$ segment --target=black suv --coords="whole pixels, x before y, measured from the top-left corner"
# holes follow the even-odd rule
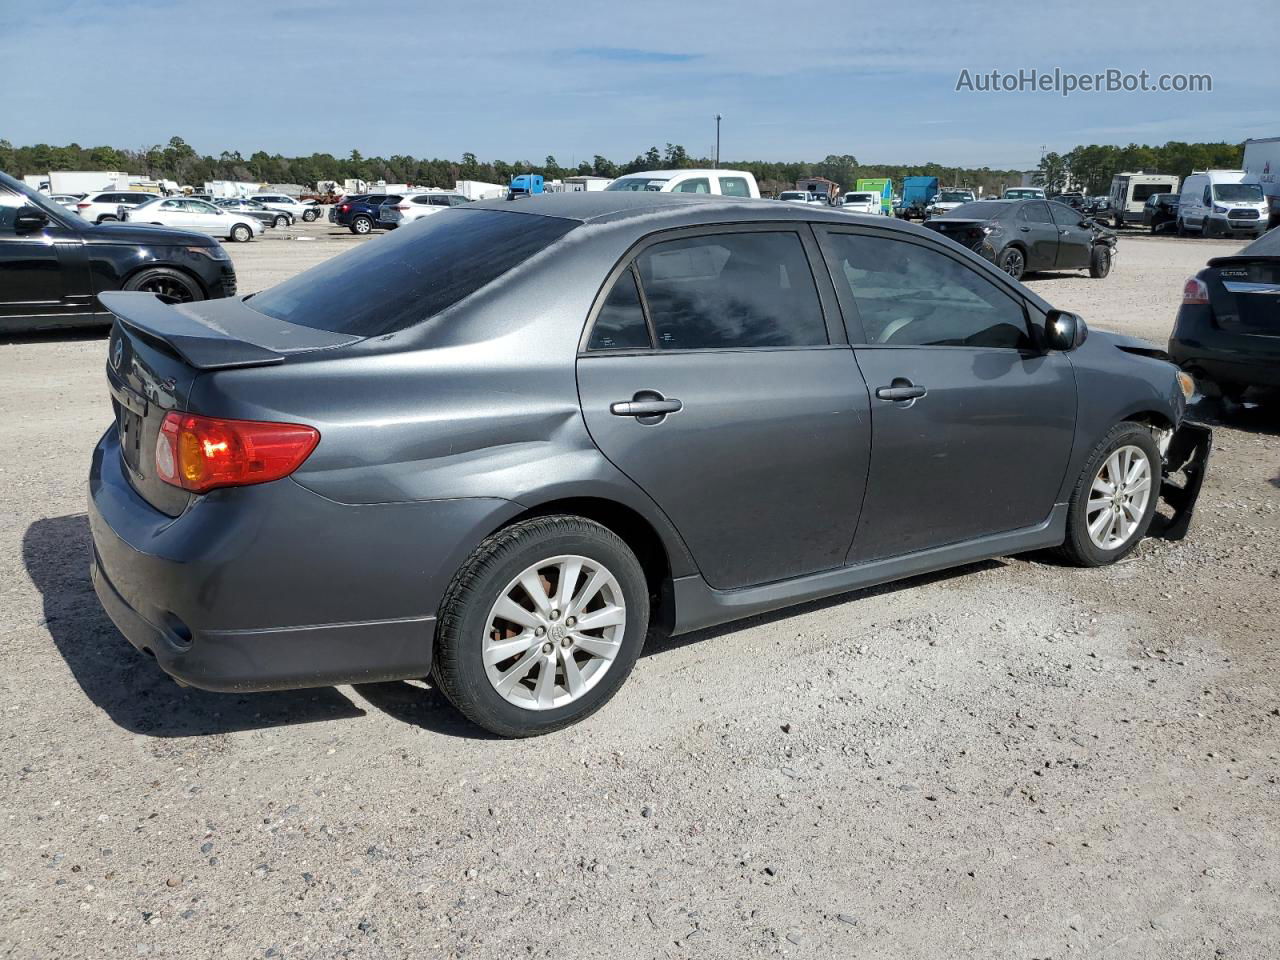
[[[205,234],[161,227],[120,223],[92,224],[4,173],[0,173],[0,331],[109,324],[112,316],[98,303],[97,294],[115,290],[151,291],[169,304],[233,296],[236,291],[236,275],[229,257],[216,240]]]

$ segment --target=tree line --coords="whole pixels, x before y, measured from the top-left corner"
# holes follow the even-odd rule
[[[1192,143],[1171,140],[1160,147],[1131,143],[1127,146],[1099,145],[1077,146],[1065,154],[1049,152],[1039,162],[1036,179],[1050,194],[1073,188],[1090,195],[1108,194],[1113,176],[1118,173],[1140,171],[1173,175],[1184,178],[1194,170],[1217,169],[1240,169],[1243,162],[1243,143],[1211,142]]]
[[[519,173],[538,173],[555,180],[574,174],[613,177],[647,170],[712,166],[711,158],[691,156],[682,145],[667,143],[663,149],[654,146],[623,163],[599,155],[566,167],[549,155],[540,164],[529,161],[482,161],[468,151],[459,160],[417,158],[405,155],[365,157],[355,148],[344,158],[325,153],[294,157],[257,151],[244,158],[239,151],[222,151],[218,156],[202,155],[176,135],[165,144],[130,149],[105,146],[83,147],[78,144],[16,146],[0,138],[0,169],[18,177],[58,170],[112,170],[199,186],[212,179],[269,183],[298,183],[310,188],[320,181],[353,179],[452,188],[457,180],[475,180],[504,184]],[[1040,162],[1036,177],[1052,194],[1073,186],[1092,194],[1106,193],[1113,174],[1130,169],[1186,176],[1193,169],[1241,166],[1243,144],[1170,142],[1160,146],[1081,145],[1064,154],[1047,153]],[[765,192],[775,193],[807,178],[824,177],[852,190],[859,178],[891,177],[898,185],[905,176],[937,176],[942,185],[967,186],[991,194],[1021,182],[1022,171],[937,164],[862,164],[851,154],[830,155],[818,162],[722,161],[722,167],[751,171]]]

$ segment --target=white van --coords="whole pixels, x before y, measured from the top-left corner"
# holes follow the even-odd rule
[[[1180,235],[1194,229],[1206,237],[1224,235],[1257,237],[1268,229],[1269,207],[1261,185],[1242,170],[1193,171],[1183,183],[1178,212],[1177,228]]]
[[[1140,171],[1116,174],[1113,178],[1109,195],[1110,207],[1116,229],[1127,223],[1138,223],[1142,221],[1145,203],[1151,195],[1161,193],[1179,193],[1179,178],[1171,175],[1147,174]]]
[[[675,170],[640,172],[621,176],[605,187],[605,191],[633,191],[689,193],[750,198],[760,198],[760,192],[754,176],[750,172],[721,169],[681,169]]]

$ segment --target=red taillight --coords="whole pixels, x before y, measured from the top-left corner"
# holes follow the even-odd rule
[[[1206,284],[1196,276],[1187,280],[1184,288],[1182,302],[1186,304],[1209,304],[1209,293]]]
[[[90,202],[80,202],[76,204],[77,209],[83,209],[87,208],[92,205]]]
[[[411,209],[409,205],[396,205],[393,209],[400,211],[407,211]]]
[[[171,412],[165,418],[157,439],[155,456],[157,475],[164,481],[197,494],[219,487],[258,484],[286,477],[299,467],[316,447],[320,438],[318,431],[306,425],[221,419]]]
[[[342,204],[339,208],[340,212],[346,212],[350,209],[350,205],[346,204]]]

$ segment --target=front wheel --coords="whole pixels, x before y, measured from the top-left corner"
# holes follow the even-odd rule
[[[350,230],[353,234],[360,235],[366,235],[370,233],[373,227],[373,223],[368,217],[362,216],[357,216],[351,223]]]
[[[563,515],[535,518],[517,523],[487,538],[461,567],[442,600],[436,633],[433,666],[436,683],[455,706],[478,726],[502,736],[523,737],[547,733],[584,719],[607,702],[622,685],[638,657],[648,629],[649,603],[645,573],[628,545],[609,529],[580,517]]]
[[[1110,247],[1105,244],[1095,244],[1091,251],[1089,270],[1091,278],[1104,278],[1109,274],[1112,264],[1112,252]]]
[[[1007,247],[1000,255],[997,261],[997,267],[1016,280],[1021,278],[1025,270],[1025,258],[1021,250],[1015,247]]]
[[[176,269],[164,267],[152,267],[134,274],[122,287],[127,291],[140,291],[154,294],[163,302],[169,304],[186,303],[205,299],[202,289],[191,277]]]
[[[288,216],[284,215],[277,215],[273,221],[273,226],[277,228],[281,228],[289,225],[290,221]]]
[[[97,224],[101,224],[107,222],[117,222],[119,218],[115,215],[105,214],[98,217],[96,221]]]
[[[234,225],[230,232],[229,239],[234,242],[243,243],[252,240],[252,230],[247,225],[241,224]]]
[[[312,210],[308,210],[303,212],[303,220],[306,222],[314,222],[319,217],[318,211]]]
[[[1154,517],[1162,478],[1161,457],[1151,433],[1144,425],[1126,421],[1113,428],[1095,448],[1077,482],[1069,501],[1066,540],[1059,550],[1064,559],[1078,566],[1091,567],[1114,563],[1132,551],[1145,535]]]

